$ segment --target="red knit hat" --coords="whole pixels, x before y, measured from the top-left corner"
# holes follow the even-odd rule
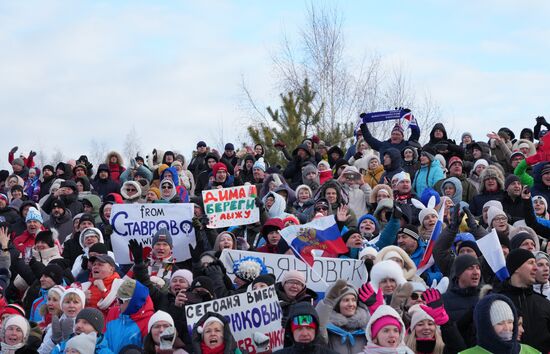
[[[220,162],[217,163],[212,166],[213,176],[215,176],[219,170],[223,170],[227,172],[228,171],[226,165],[224,163]]]
[[[401,329],[401,324],[395,317],[388,315],[381,317],[372,324],[371,328],[372,336],[370,336],[374,339],[377,335],[380,330],[385,327],[391,325],[396,326],[401,333],[402,327]]]

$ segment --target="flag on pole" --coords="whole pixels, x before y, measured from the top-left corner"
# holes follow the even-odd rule
[[[312,251],[317,250],[321,250],[324,256],[332,256],[346,253],[349,251],[343,240],[334,216],[331,215],[313,220],[312,222],[302,225],[295,225],[287,227],[280,231],[281,235],[298,258],[300,258],[313,267],[314,256]]]
[[[429,268],[434,264],[433,252],[433,248],[438,239],[443,228],[444,221],[444,217],[445,205],[443,204],[440,209],[438,215],[438,219],[435,225],[422,258],[418,265],[416,274],[419,275]]]
[[[476,242],[485,259],[493,271],[500,281],[504,281],[510,276],[508,271],[506,267],[506,263],[504,255],[495,228],[492,231],[478,240]]]

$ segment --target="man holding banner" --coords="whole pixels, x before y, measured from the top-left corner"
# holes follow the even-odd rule
[[[363,122],[360,127],[363,137],[369,146],[380,153],[380,156],[384,156],[385,151],[390,148],[395,148],[401,151],[411,142],[418,144],[420,136],[420,129],[416,123],[416,122],[409,109],[401,109],[392,111],[369,113],[360,114]],[[370,123],[380,121],[394,120],[398,120],[392,129],[390,138],[382,142],[371,135],[366,123]],[[399,121],[403,119],[409,121],[409,127],[411,130],[411,134],[408,140],[404,140],[404,130]]]

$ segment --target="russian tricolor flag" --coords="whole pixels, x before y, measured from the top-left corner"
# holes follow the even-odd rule
[[[495,228],[492,231],[478,240],[476,242],[485,259],[493,271],[500,281],[504,281],[510,276],[507,268],[505,258]]]
[[[445,206],[443,203],[438,214],[438,220],[432,232],[422,259],[421,260],[418,265],[416,274],[419,276],[420,275],[434,264],[434,259],[432,254],[434,245],[438,239],[441,232],[443,228],[443,225]]]
[[[331,215],[313,220],[312,222],[302,225],[297,225],[289,226],[280,231],[281,235],[294,252],[296,256],[311,266],[313,266],[314,258],[312,251],[317,250],[323,251],[321,256],[336,256],[340,254],[344,254],[349,251],[341,237],[341,233],[335,220],[335,217]]]

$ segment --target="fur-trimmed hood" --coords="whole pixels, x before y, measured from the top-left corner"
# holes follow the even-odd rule
[[[490,165],[481,173],[480,178],[480,194],[483,194],[485,191],[485,186],[484,181],[489,178],[495,178],[497,181],[500,190],[504,190],[504,176],[502,171],[497,167],[493,165]]]
[[[417,268],[415,264],[410,257],[404,250],[397,246],[391,245],[383,248],[379,251],[376,257],[375,263],[383,261],[386,256],[391,252],[396,252],[400,255],[403,260],[404,264],[403,274],[406,280],[413,280],[416,274]]]
[[[529,153],[524,157],[528,157],[536,154],[536,148],[534,144],[534,143],[529,140],[525,139],[520,139],[514,143],[512,147],[512,151],[519,151],[519,146],[522,144],[527,144],[529,147]]]
[[[139,183],[135,181],[125,181],[120,189],[120,193],[125,200],[131,201],[135,201],[139,199],[141,197],[142,191],[140,183]],[[126,186],[132,186],[136,188],[137,192],[133,197],[130,197],[126,191]]]
[[[378,184],[373,188],[371,193],[369,197],[369,203],[374,205],[374,204],[378,203],[376,201],[376,197],[380,189],[383,189],[387,191],[389,195],[391,200],[393,200],[393,192],[390,186],[389,186],[385,184]]]
[[[114,151],[110,151],[107,155],[105,160],[105,164],[109,165],[110,163],[110,159],[112,156],[116,156],[117,158],[117,164],[121,166],[124,166],[124,161],[122,157],[119,152]]]
[[[454,185],[455,189],[455,194],[450,197],[454,204],[455,205],[459,205],[459,204],[462,200],[462,194],[463,190],[461,182],[458,178],[454,177],[450,177],[450,178],[445,179],[441,185],[440,191],[441,195],[445,196],[444,189],[444,185],[448,183],[452,183]]]

